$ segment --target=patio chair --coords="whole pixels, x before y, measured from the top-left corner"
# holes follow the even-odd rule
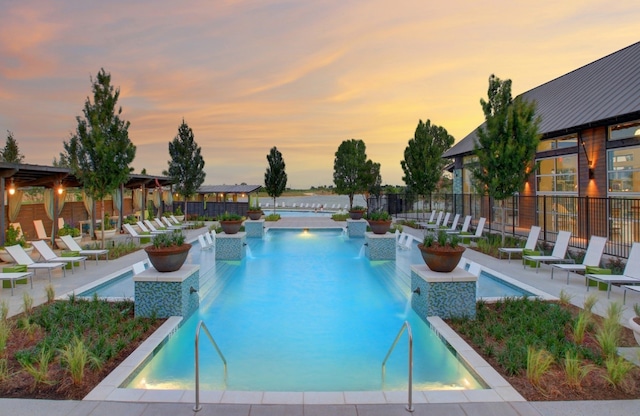
[[[98,264],[98,260],[99,256],[104,254],[106,257],[106,261],[108,261],[108,257],[109,249],[84,249],[80,246],[77,243],[70,235],[66,235],[60,237],[67,247],[72,251],[78,252],[82,256],[95,256],[96,264]]]
[[[71,265],[72,275],[74,272],[74,263],[78,262],[82,262],[85,270],[86,270],[86,256],[73,256],[65,257],[59,256],[49,247],[45,241],[40,240],[38,241],[33,241],[32,244],[37,251],[39,252],[41,257],[47,262],[63,262]]]
[[[513,248],[509,247],[501,247],[498,249],[500,258],[501,258],[502,253],[507,253],[509,262],[510,263],[512,253],[513,254],[523,254],[524,250],[535,250],[540,232],[542,227],[536,226],[531,226],[530,230],[524,247]]]
[[[131,224],[123,224],[123,226],[125,230],[129,236],[128,238],[133,239],[138,239],[138,244],[141,244],[141,239],[145,238],[149,239],[154,235],[160,234],[158,233],[154,234],[147,232],[149,231],[144,231],[149,234],[140,234],[133,228]]]
[[[622,275],[589,274],[585,275],[587,282],[587,291],[589,291],[589,281],[591,280],[607,284],[607,298],[610,298],[611,286],[613,284],[628,285],[640,285],[640,242],[634,242],[629,253],[626,265]]]
[[[166,223],[166,221],[169,221],[164,217],[161,219],[155,216],[154,220],[158,226],[158,227],[163,228],[170,230],[180,230],[180,232],[183,228],[182,226],[174,225],[170,223]]]
[[[0,272],[0,281],[6,281],[4,280],[10,281],[11,291],[11,296],[13,296],[16,283],[16,281],[20,280],[29,279],[31,285],[31,289],[33,289],[33,285],[32,278],[33,272]]]
[[[36,232],[37,238],[40,240],[48,240],[51,238],[49,237],[48,237],[44,226],[42,220],[33,220],[33,222]]]
[[[446,231],[447,234],[460,234],[468,232],[469,227],[471,223],[472,216],[470,215],[466,215],[461,230],[452,229]]]
[[[461,235],[461,239],[468,239],[471,241],[470,242],[480,238],[486,238],[483,234],[484,226],[485,226],[486,218],[482,217],[478,220],[478,224],[475,231],[475,234],[465,235]]]
[[[429,229],[437,229],[439,228],[442,221],[444,215],[443,211],[440,211],[435,222],[419,222],[418,225],[424,228]]]
[[[16,245],[12,246],[5,246],[5,249],[18,265],[26,265],[28,270],[34,270],[34,272],[39,269],[44,269],[48,271],[49,276],[49,280],[51,283],[51,270],[59,268],[63,270],[63,275],[66,276],[65,267],[66,263],[60,262],[35,262],[24,250],[20,245]]]
[[[171,221],[168,217],[161,217],[161,220],[165,223],[168,228],[173,229],[181,230],[187,227],[183,224],[176,224]]]
[[[450,231],[455,231],[457,228],[459,222],[460,216],[460,214],[456,214],[453,219],[451,227],[443,229],[446,232],[450,234],[451,234]],[[446,216],[445,219],[446,221]]]
[[[147,227],[142,221],[137,221],[137,223],[136,223],[141,230],[141,231],[145,233],[150,233],[148,234],[153,235],[162,234],[166,232],[166,230],[161,231],[157,230],[153,231],[148,228]]]
[[[551,279],[553,279],[555,269],[567,270],[567,285],[569,283],[570,272],[585,272],[588,266],[595,267],[599,267],[604,250],[607,241],[607,237],[592,236],[590,239],[585,256],[581,264],[551,264]]]
[[[526,268],[528,261],[535,262],[536,266],[536,273],[538,272],[540,263],[551,263],[574,262],[574,260],[566,258],[571,232],[567,231],[559,231],[554,248],[551,255],[546,256],[544,255],[523,255],[524,264],[524,268]]]

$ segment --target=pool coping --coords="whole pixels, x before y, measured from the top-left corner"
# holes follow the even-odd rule
[[[454,349],[457,358],[475,372],[489,388],[473,390],[413,390],[413,403],[517,402],[526,401],[500,374],[439,317],[428,317],[428,322],[431,328]],[[86,396],[82,400],[118,401],[123,402],[147,402],[195,403],[195,390],[154,390],[121,388],[120,387],[141,364],[151,356],[161,344],[177,330],[182,321],[183,317],[171,317],[146,340]],[[314,392],[247,391],[219,390],[215,391],[201,390],[200,395],[200,403],[215,404],[312,404],[338,405],[343,404],[398,404],[407,403],[408,391],[350,391]]]

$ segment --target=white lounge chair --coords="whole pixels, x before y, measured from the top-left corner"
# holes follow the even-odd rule
[[[444,215],[443,211],[440,211],[437,217],[435,222],[431,222],[425,223],[426,222],[419,223],[417,224],[424,228],[429,229],[438,229],[440,226]]]
[[[508,254],[508,259],[510,264],[511,256],[513,254],[522,254],[526,248],[526,250],[535,250],[540,233],[541,227],[537,226],[532,226],[530,229],[529,234],[524,247],[510,248],[512,247],[502,247],[498,248],[500,259],[502,253]]]
[[[11,256],[18,265],[26,265],[28,270],[33,270],[44,269],[48,271],[49,275],[49,281],[51,281],[51,270],[59,268],[63,270],[63,275],[66,276],[65,268],[64,268],[66,264],[62,262],[41,262],[35,262],[24,250],[20,245],[16,245],[12,246],[5,246],[5,249]]]
[[[453,219],[452,224],[450,228],[444,229],[444,231],[450,234],[451,231],[456,231],[459,222],[460,216],[460,214],[456,214]]]
[[[447,234],[459,234],[468,232],[469,227],[471,223],[472,216],[470,215],[466,215],[462,227],[460,230],[453,229],[447,230],[446,231]]]
[[[536,273],[538,272],[540,263],[556,263],[569,262],[574,263],[573,259],[568,259],[566,258],[571,232],[567,231],[559,231],[554,248],[551,255],[527,255],[523,256],[524,260],[532,261],[536,263]],[[527,265],[527,261],[524,261],[524,269]]]
[[[478,222],[476,229],[475,234],[467,235],[461,235],[460,238],[463,239],[468,239],[471,241],[473,241],[480,238],[485,238],[483,234],[484,226],[485,226],[486,218],[482,217],[481,217]]]
[[[585,272],[587,266],[599,267],[606,243],[607,239],[606,237],[592,236],[589,242],[582,264],[551,264],[551,279],[553,279],[555,269],[567,270],[567,285],[569,282],[570,272]]]
[[[175,225],[183,225],[182,222],[181,222],[175,217],[176,216],[172,214],[168,217],[174,222]]]
[[[108,257],[109,249],[82,249],[70,235],[66,235],[60,237],[67,247],[72,251],[77,251],[80,255],[87,256],[95,256],[96,264],[98,264],[98,260],[99,256],[104,254],[106,257],[106,261],[108,261]]]
[[[439,229],[443,228],[447,228],[447,225],[449,221],[449,219],[451,215],[449,212],[447,212],[444,217],[443,221],[442,222],[440,225]]]
[[[33,285],[32,278],[33,272],[10,272],[4,273],[3,271],[0,275],[0,281],[6,280],[10,281],[11,287],[11,296],[13,296],[14,292],[15,285],[17,280],[22,280],[28,278],[31,285],[31,289],[33,289]]]
[[[42,220],[33,220],[33,222],[36,232],[37,238],[40,240],[49,240],[50,238],[48,237],[44,226]]]
[[[625,268],[622,275],[586,274],[587,284],[587,292],[589,289],[589,281],[592,280],[598,282],[607,283],[607,298],[609,298],[612,284],[629,285],[640,285],[640,242],[634,242],[632,245]]]
[[[150,238],[160,233],[153,234],[148,231],[142,231],[150,234],[140,234],[133,228],[131,224],[123,224],[124,229],[125,229],[129,236],[128,238],[134,239],[138,239],[138,244],[140,244],[142,238]]]
[[[162,219],[161,219],[157,217],[153,219],[158,225],[161,228],[165,228],[171,230],[179,230],[181,231],[184,227],[179,225],[175,225],[170,222],[167,221],[169,221],[166,217],[162,217]]]
[[[33,241],[32,244],[36,250],[40,253],[40,255],[45,261],[49,263],[54,262],[63,262],[71,265],[72,275],[74,272],[74,262],[82,262],[85,270],[86,268],[86,256],[74,256],[66,257],[58,256],[47,244],[43,239],[38,241]]]
[[[153,229],[148,228],[148,224],[146,226],[144,222],[138,221],[137,224],[141,231],[145,233],[149,233],[152,235],[162,234],[168,232],[168,230],[158,230],[152,225]],[[146,223],[151,223],[147,220],[145,220]]]

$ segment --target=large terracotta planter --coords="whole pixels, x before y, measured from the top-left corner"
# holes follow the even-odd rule
[[[247,211],[247,213],[248,217],[252,220],[258,220],[262,217],[262,213],[263,214],[261,210],[251,210]]]
[[[350,210],[349,213],[350,218],[353,220],[357,220],[361,219],[366,211],[364,210]]]
[[[236,234],[240,229],[242,225],[243,220],[234,220],[230,221],[220,221],[220,224],[225,234]]]
[[[378,221],[372,220],[368,220],[368,222],[372,232],[375,234],[385,234],[389,231],[392,221],[390,220],[384,220]]]
[[[636,341],[640,346],[640,317],[631,317],[629,321],[629,325],[630,327],[633,331]]]
[[[144,248],[149,258],[150,262],[157,271],[162,272],[172,272],[180,269],[185,262],[192,244],[186,243],[180,246],[164,247],[155,248],[154,246],[148,246]]]
[[[431,270],[437,272],[451,272],[459,263],[465,248],[461,246],[454,248],[447,247],[443,248],[439,247],[425,247],[422,243],[417,246],[419,248],[424,261]]]

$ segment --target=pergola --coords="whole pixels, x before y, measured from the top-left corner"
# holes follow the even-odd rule
[[[5,207],[7,194],[11,195],[16,188],[41,187],[51,189],[79,188],[83,186],[69,168],[27,164],[19,164],[0,162],[0,205]],[[126,183],[121,184],[121,190],[142,188],[140,189],[168,186],[173,185],[168,177],[136,174],[130,174]],[[0,217],[0,239],[0,245],[4,245],[5,240],[6,220],[4,213]],[[54,224],[58,223],[56,210],[54,208]],[[124,193],[120,192],[121,199]]]

